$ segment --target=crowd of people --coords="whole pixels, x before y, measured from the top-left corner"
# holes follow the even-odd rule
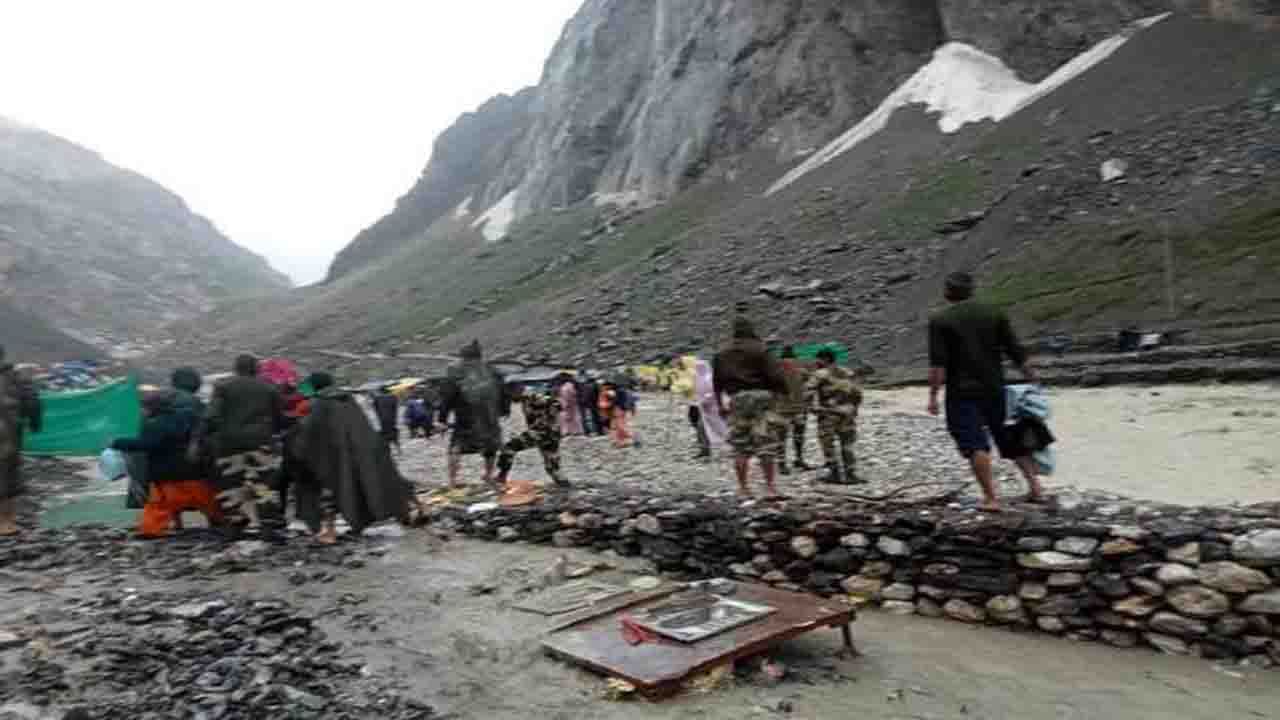
[[[302,380],[287,361],[259,361],[245,354],[235,360],[233,376],[214,385],[207,407],[200,399],[201,375],[191,367],[174,370],[170,388],[148,392],[141,401],[145,420],[137,437],[117,438],[111,445],[131,474],[145,476],[139,532],[145,537],[159,537],[181,527],[183,512],[201,512],[210,526],[250,536],[283,531],[291,498],[294,518],[303,521],[319,543],[336,543],[339,515],[355,533],[378,521],[409,518],[417,497],[412,484],[398,471],[400,399],[384,386],[371,401],[376,430],[353,392],[337,387],[332,376],[319,371]],[[748,479],[753,458],[761,467],[768,499],[780,497],[777,476],[813,469],[804,458],[808,416],[814,415],[825,469],[819,480],[835,484],[864,484],[857,471],[857,420],[863,397],[861,373],[841,366],[833,349],[821,349],[811,362],[801,362],[789,346],[775,358],[747,317],[733,319],[730,340],[710,361],[696,359],[688,386],[677,389],[687,397],[699,458],[708,459],[718,441],[732,448],[738,494],[754,497]],[[639,407],[633,380],[564,372],[550,381],[509,385],[473,341],[437,387],[415,390],[403,408],[411,437],[432,438],[438,426],[448,427],[448,483],[459,488],[463,457],[480,455],[486,484],[504,491],[518,454],[536,449],[554,489],[571,488],[560,450],[564,436],[608,436],[619,449],[640,444],[630,424]],[[1028,482],[1031,503],[1045,500],[1034,455],[1054,441],[1047,428],[1030,412],[1012,432],[1002,360],[1011,358],[1033,384],[1037,379],[1005,313],[973,299],[974,281],[967,274],[949,276],[944,295],[951,306],[930,320],[930,414],[941,414],[944,388],[947,427],[980,484],[983,510],[1001,511],[992,476],[992,440],[1002,456],[1013,460]],[[17,533],[15,498],[22,492],[19,462],[23,431],[40,431],[42,410],[36,393],[4,359],[0,349],[0,536]],[[504,438],[503,422],[515,404],[523,409],[525,430]]]

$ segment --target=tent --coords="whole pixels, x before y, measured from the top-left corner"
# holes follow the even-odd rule
[[[140,433],[142,416],[138,382],[134,376],[86,391],[42,394],[43,412],[43,427],[41,433],[25,433],[23,452],[31,455],[50,456],[96,456],[114,440],[123,437],[135,437]]]

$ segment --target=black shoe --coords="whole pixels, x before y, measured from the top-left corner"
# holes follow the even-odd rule
[[[808,463],[801,459],[796,461],[794,465],[797,470],[801,472],[806,472],[811,471],[817,469],[816,467],[808,464]]]
[[[780,475],[785,476],[790,476],[792,473],[790,466],[784,463],[779,466],[778,471]]]
[[[829,484],[841,485],[845,484],[845,480],[836,467],[829,467],[826,472],[817,478],[818,482]]]

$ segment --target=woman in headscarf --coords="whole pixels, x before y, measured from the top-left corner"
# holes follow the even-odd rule
[[[719,405],[716,401],[711,364],[700,358],[695,362],[694,375],[694,400],[697,404],[700,411],[700,419],[711,446],[718,447],[723,446],[728,432],[728,427],[726,422],[719,412]]]
[[[560,387],[558,392],[561,405],[560,425],[562,436],[583,435],[583,427],[577,390],[572,378],[567,374],[562,374],[559,378]]]
[[[176,391],[166,390],[147,394],[143,400],[144,423],[139,437],[116,439],[111,447],[121,452],[139,452],[145,455],[149,488],[138,530],[143,538],[162,537],[174,529],[180,529],[181,512],[200,511],[212,527],[222,520],[213,486],[201,476],[201,467],[188,461],[188,447],[197,420],[189,406],[179,407]]]

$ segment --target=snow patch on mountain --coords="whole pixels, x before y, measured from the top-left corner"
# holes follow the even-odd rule
[[[931,61],[900,86],[874,111],[852,128],[785,175],[767,190],[766,195],[773,195],[805,175],[847,152],[884,129],[895,112],[905,106],[923,104],[929,113],[937,114],[940,132],[955,133],[967,124],[990,120],[999,122],[1056,90],[1114,54],[1136,33],[1168,17],[1167,13],[1139,21],[1120,33],[1102,41],[1064,65],[1040,83],[1025,83],[999,58],[964,43],[950,42],[937,49]]]
[[[506,236],[509,227],[516,217],[516,205],[519,195],[519,187],[512,190],[481,216],[473,223],[472,228],[479,228],[487,241],[496,242]]]

